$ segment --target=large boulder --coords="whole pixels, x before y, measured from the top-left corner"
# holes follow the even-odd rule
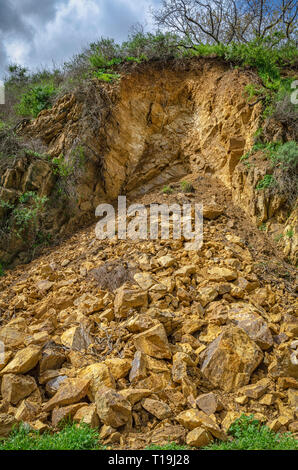
[[[204,352],[201,370],[203,374],[214,386],[218,387],[227,392],[233,391],[240,387],[248,384],[252,373],[256,369],[263,359],[263,354],[260,348],[249,337],[243,330],[237,327],[231,326],[225,329],[222,334],[217,337],[207,348]]]
[[[116,429],[130,422],[132,409],[130,402],[127,400],[119,393],[114,390],[105,388],[98,390],[96,395],[95,400],[98,415],[100,419],[105,425],[110,426]]]
[[[51,411],[56,407],[69,405],[77,403],[83,398],[87,395],[89,387],[90,381],[85,379],[75,378],[71,378],[65,380],[60,387],[55,395],[46,403],[44,407],[44,411]]]
[[[36,366],[38,362],[41,357],[41,349],[39,346],[31,345],[19,351],[18,351],[13,360],[8,363],[8,364],[0,373],[2,375],[10,373],[17,374],[24,374],[28,372]]]
[[[163,325],[159,324],[135,336],[134,341],[135,346],[137,350],[142,352],[152,357],[159,359],[171,359],[172,355],[169,345],[165,329],[164,329]]]

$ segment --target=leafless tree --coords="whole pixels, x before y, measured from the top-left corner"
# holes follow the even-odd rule
[[[207,1],[195,0],[163,0],[161,8],[153,10],[153,16],[158,26],[187,37],[193,43],[206,42],[218,43],[222,42],[227,44],[236,41],[246,42],[256,38],[263,39],[276,32],[282,32],[287,39],[295,39],[297,32],[296,20],[298,11],[297,0],[211,0]]]

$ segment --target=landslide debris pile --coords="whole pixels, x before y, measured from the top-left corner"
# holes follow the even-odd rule
[[[195,193],[164,195],[159,191],[148,194],[137,202],[194,201],[205,196],[209,202],[204,209],[204,244],[198,252],[185,251],[184,240],[155,241],[95,240],[94,227],[81,231],[59,247],[53,248],[30,264],[16,268],[0,280],[0,339],[5,345],[4,362],[0,366],[0,437],[7,436],[15,423],[23,421],[36,430],[57,429],[62,420],[69,419],[99,427],[102,443],[123,448],[141,448],[151,443],[161,445],[170,441],[200,447],[217,439],[226,441],[229,425],[243,413],[251,414],[274,430],[298,432],[298,340],[297,299],[291,285],[293,270],[278,257],[265,234],[247,223],[246,216],[232,204],[231,197],[218,181],[206,178],[202,181],[194,178]]]

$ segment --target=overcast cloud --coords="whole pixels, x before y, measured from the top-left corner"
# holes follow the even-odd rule
[[[131,26],[137,23],[147,23],[148,30],[153,27],[149,13],[149,6],[160,4],[160,0],[0,0],[0,76],[2,76],[5,69],[9,63],[17,63],[33,68],[40,66],[56,64],[60,65],[74,54],[79,52],[91,42],[103,36],[112,37],[119,41],[125,39]]]

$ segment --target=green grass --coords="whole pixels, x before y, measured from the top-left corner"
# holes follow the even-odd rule
[[[182,191],[186,193],[190,193],[194,191],[194,187],[193,186],[190,182],[184,181],[183,180],[180,184]]]
[[[165,186],[162,188],[162,192],[165,194],[172,194],[173,192],[173,188],[172,188],[169,186]]]
[[[216,442],[204,448],[204,450],[298,450],[298,440],[293,437],[290,433],[281,434],[275,433],[269,429],[266,425],[261,425],[259,421],[253,419],[253,415],[249,416],[243,415],[230,426],[228,433],[233,439],[227,442]]]
[[[286,232],[286,236],[291,239],[292,237],[293,239],[294,234],[294,230],[291,228]]]
[[[37,432],[29,431],[27,427],[23,424],[14,429],[9,438],[0,443],[0,450],[93,450],[104,449],[104,447],[100,445],[98,431],[93,429],[85,424],[76,425],[72,424],[68,424],[60,431],[54,434],[47,432],[41,435]]]
[[[149,445],[149,446],[144,449],[146,450],[191,450],[192,448],[186,445],[179,445],[174,442],[170,442],[170,443],[163,445]]]
[[[87,425],[82,423],[78,425],[70,423],[65,423],[63,427],[59,432],[54,433],[46,432],[42,435],[36,431],[31,431],[27,425],[22,424],[14,429],[11,434],[7,439],[0,440],[0,450],[105,450],[106,448],[100,442],[99,435],[99,431],[92,428]],[[277,434],[272,431],[266,426],[254,419],[253,415],[249,416],[243,415],[230,426],[228,433],[231,438],[229,442],[214,442],[202,450],[298,450],[298,441],[291,433]],[[192,447],[185,445],[179,445],[173,442],[162,445],[149,445],[144,449],[153,451],[158,450],[193,450]]]

